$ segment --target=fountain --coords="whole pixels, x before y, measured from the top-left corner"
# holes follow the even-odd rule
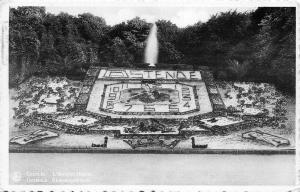
[[[151,66],[155,66],[156,62],[157,64],[158,52],[158,48],[157,31],[157,27],[155,23],[154,22],[151,28],[150,33],[147,39],[147,43],[145,51],[145,63],[149,63],[150,65]]]

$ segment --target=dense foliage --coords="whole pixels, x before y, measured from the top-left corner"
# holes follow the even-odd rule
[[[286,92],[295,93],[295,8],[269,8],[259,8],[252,12],[241,13],[234,11],[224,12],[213,16],[205,23],[200,22],[184,28],[179,28],[168,20],[157,20],[159,48],[159,62],[168,64],[181,63],[192,65],[196,67],[202,65],[210,67],[213,71],[216,78],[224,80],[245,81],[256,81],[273,83]],[[152,25],[144,20],[137,18],[112,26],[107,25],[104,19],[85,12],[75,17],[66,13],[55,15],[46,12],[45,7],[19,7],[10,9],[10,71],[10,85],[16,85],[32,75],[65,75],[70,78],[81,78],[90,64],[95,63],[102,63],[106,65],[133,67],[143,62],[143,57],[146,38]]]

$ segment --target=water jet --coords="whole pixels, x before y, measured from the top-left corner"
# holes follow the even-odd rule
[[[146,42],[145,57],[145,63],[149,63],[151,65],[148,65],[154,67],[157,62],[158,54],[158,48],[157,31],[157,27],[155,23],[153,23],[152,27],[151,27],[149,35]]]

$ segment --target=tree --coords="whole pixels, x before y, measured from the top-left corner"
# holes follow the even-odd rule
[[[62,71],[70,72],[72,71],[79,72],[83,69],[82,68],[86,61],[86,56],[84,51],[84,47],[79,43],[75,42],[70,38],[65,41],[65,43],[63,51],[57,51],[56,54],[56,59],[52,61],[54,65],[59,66],[60,69],[62,69]]]
[[[259,33],[256,36],[256,41],[255,43],[257,50],[255,54],[255,59],[257,63],[257,73],[265,77],[270,81],[274,83],[281,88],[287,91],[289,90],[293,92],[295,91],[295,20],[295,8],[279,8],[273,9],[270,13],[265,15],[261,21]]]
[[[169,21],[163,20],[158,20],[156,23],[158,28],[158,32],[159,52],[159,59],[158,57],[159,62],[164,63],[178,63],[182,62],[183,58],[183,54],[176,48],[175,44],[177,40],[179,34],[179,30],[177,26]]]
[[[169,20],[158,20],[156,24],[158,28],[159,55],[158,62],[168,64],[183,63],[195,66],[208,66],[214,73],[215,77],[224,80],[251,81],[273,83],[283,90],[292,93],[295,89],[295,8],[289,7],[261,7],[252,12],[241,13],[233,10],[214,15],[205,23],[200,22],[184,28],[179,28]],[[85,13],[74,16],[65,13],[61,13],[57,15],[46,13],[44,7],[19,7],[10,9],[9,22],[9,56],[10,64],[9,71],[10,85],[16,85],[32,75],[44,74],[49,75],[70,75],[74,77],[83,77],[86,69],[92,64],[100,61],[107,62],[112,66],[136,67],[144,60],[144,50],[146,46],[146,40],[150,30],[151,24],[138,17],[132,19],[113,26],[108,26],[103,18],[95,16],[89,13]]]
[[[39,56],[40,41],[38,36],[40,32],[44,28],[37,28],[40,26],[44,16],[45,8],[37,7],[19,7],[16,9],[10,9],[10,18],[9,49],[10,71],[9,77],[10,79],[10,84],[16,84],[21,82],[27,77],[34,72],[34,67],[33,67],[36,63]]]
[[[122,67],[128,67],[132,66],[133,60],[133,56],[128,52],[124,42],[123,41],[123,40],[118,37],[115,37],[110,44],[106,46],[106,48],[100,53],[102,60],[102,61],[111,63],[115,66]]]
[[[240,62],[237,60],[228,60],[228,67],[225,69],[228,70],[228,74],[229,74],[231,79],[241,81],[247,73],[248,72],[249,64],[247,61],[241,62]]]
[[[144,50],[146,45],[145,42],[147,38],[150,28],[150,24],[148,23],[144,20],[139,18],[140,17],[136,17],[130,20],[126,22],[127,23],[123,22],[114,26],[109,30],[108,34],[110,38],[108,41],[111,45],[111,39],[113,39],[117,38],[121,39],[127,49],[128,54],[130,54],[133,58],[131,59],[133,63],[139,63],[143,62],[144,54]]]
[[[82,36],[85,40],[87,40],[91,41],[95,43],[99,43],[103,37],[106,33],[108,29],[108,28],[104,19],[100,17],[95,16],[89,13],[86,13],[78,15],[77,24],[79,30]]]

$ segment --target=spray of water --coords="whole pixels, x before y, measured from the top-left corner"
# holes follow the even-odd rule
[[[150,33],[147,39],[147,42],[145,52],[145,61],[146,63],[150,63],[150,66],[155,66],[156,62],[157,64],[158,52],[158,48],[157,31],[157,27],[155,23],[154,22],[151,28]]]

